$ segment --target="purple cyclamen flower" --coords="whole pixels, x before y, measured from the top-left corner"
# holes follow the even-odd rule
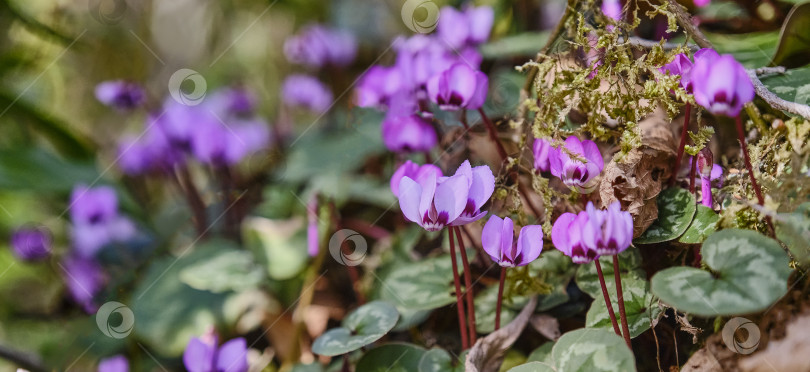
[[[549,154],[554,151],[551,145],[547,140],[541,138],[537,138],[533,144],[534,166],[536,170],[543,171],[549,171],[550,165]]]
[[[489,219],[483,229],[482,234],[482,246],[494,261],[503,267],[509,267],[524,266],[530,263],[539,257],[543,247],[543,234],[542,227],[538,225],[528,225],[521,228],[517,241],[514,241],[513,222],[509,217],[501,218],[497,216],[493,215]]]
[[[479,210],[489,199],[494,191],[495,181],[494,175],[489,167],[485,165],[479,166],[472,168],[468,160],[465,160],[456,171],[455,175],[463,175],[468,181],[468,188],[466,204],[462,213],[450,224],[453,226],[458,226],[473,222],[485,216],[487,212]]]
[[[702,204],[710,208],[713,208],[713,202],[711,188],[711,181],[715,172],[712,153],[708,148],[704,148],[698,153],[696,166],[701,182],[701,186]],[[722,175],[722,168],[716,167],[720,169]]]
[[[307,204],[307,213],[308,225],[307,229],[308,251],[309,256],[313,257],[317,256],[319,252],[318,211],[318,198],[316,193],[311,198]]]
[[[381,125],[382,135],[383,141],[388,149],[394,152],[419,152],[428,151],[436,145],[437,141],[437,136],[432,124],[416,114],[404,116],[394,117],[388,115]]]
[[[76,303],[82,306],[83,310],[88,313],[92,313],[97,310],[97,306],[92,299],[102,290],[105,280],[105,276],[100,265],[93,260],[76,256],[71,256],[64,259],[62,263],[63,273],[63,277],[69,293]]]
[[[270,131],[267,123],[259,119],[247,120],[234,119],[227,122],[214,121],[200,122],[192,137],[191,151],[195,158],[201,162],[217,166],[234,165],[250,154],[268,147],[270,140]]]
[[[602,13],[606,16],[612,18],[613,20],[620,21],[622,18],[622,6],[621,1],[617,0],[603,0],[601,7]]]
[[[294,107],[303,107],[316,113],[321,113],[328,110],[333,101],[333,96],[330,90],[321,82],[312,76],[296,74],[288,76],[284,81],[282,87],[282,100],[286,105]]]
[[[464,11],[460,11],[450,6],[446,6],[441,9],[437,26],[437,32],[440,39],[449,45],[449,47],[454,49],[462,47],[466,45],[475,46],[483,43],[488,40],[494,21],[494,12],[492,8],[488,6],[474,7],[467,7]]]
[[[185,159],[182,153],[171,145],[169,140],[160,128],[156,126],[150,125],[142,136],[126,136],[120,142],[118,148],[118,165],[125,174],[132,176],[153,172],[161,172],[165,173],[173,169],[175,165],[183,163]],[[150,123],[154,123],[155,118],[149,117]]]
[[[311,24],[304,27],[297,35],[289,37],[284,44],[284,54],[290,62],[307,65],[311,67],[321,67],[328,65],[344,66],[349,64],[354,60],[357,49],[357,44],[353,35],[347,31],[328,28],[318,24]]]
[[[122,355],[116,355],[111,357],[107,358],[101,360],[98,367],[98,372],[129,372],[129,364],[126,358]]]
[[[406,176],[401,178],[399,186],[399,203],[405,218],[418,224],[428,231],[436,231],[440,230],[455,220],[464,212],[469,192],[469,179],[464,174],[459,174],[449,177],[442,177],[441,181],[437,180],[436,175],[431,173],[418,181]]]
[[[104,246],[112,242],[130,240],[136,233],[135,225],[127,218],[118,214],[118,202],[114,189],[108,186],[101,186],[89,188],[79,184],[72,192],[69,206],[72,225],[72,234],[73,244],[77,254],[83,257],[91,257]]]
[[[443,110],[456,110],[464,108],[469,109],[477,109],[482,106],[486,98],[488,87],[488,78],[483,72],[475,70],[463,63],[456,63],[448,69],[428,80],[427,89],[429,98]]]
[[[577,214],[571,213],[565,213],[558,217],[554,223],[552,229],[552,242],[556,248],[564,254],[572,258],[573,262],[579,264],[588,263],[599,257],[595,249],[586,245],[583,240],[583,233],[584,227],[588,222],[589,216],[587,212],[582,211]]]
[[[549,153],[550,170],[553,175],[561,179],[566,186],[576,189],[580,192],[586,193],[591,191],[596,186],[591,183],[600,173],[604,167],[604,161],[600,152],[597,146],[593,141],[587,140],[580,141],[576,136],[571,136],[566,139],[564,149],[552,149]],[[586,162],[571,158],[565,150],[585,160]]]
[[[444,40],[435,36],[418,34],[407,38],[398,38],[394,43],[397,53],[397,57],[395,65],[401,77],[401,89],[412,91],[421,90],[425,88],[430,78],[446,70],[456,63],[464,63],[474,69],[478,68],[482,60],[481,56],[474,47],[450,48]]]
[[[247,358],[247,344],[244,338],[234,338],[217,347],[218,338],[212,331],[200,337],[195,337],[191,339],[187,345],[183,355],[183,361],[186,368],[189,372],[246,372],[248,369]]]
[[[693,86],[690,73],[693,66],[692,61],[684,54],[682,53],[675,56],[671,62],[661,67],[659,70],[662,74],[679,75],[680,77],[680,85],[687,93],[692,94],[693,90]]]
[[[30,262],[41,261],[49,257],[51,250],[52,239],[50,233],[46,228],[39,226],[29,226],[20,228],[13,232],[11,238],[11,245],[14,253],[17,258],[23,261]]]
[[[744,67],[730,54],[715,56],[708,52],[697,58],[691,72],[695,101],[713,114],[733,117],[737,116],[745,104],[753,100],[755,92],[751,81]]]
[[[390,184],[391,191],[395,196],[399,197],[399,188],[400,182],[403,177],[408,177],[419,183],[427,177],[432,176],[437,179],[443,176],[442,172],[440,168],[432,164],[419,165],[408,160],[398,168],[391,177]]]
[[[607,210],[597,210],[591,201],[586,207],[586,212],[588,216],[587,222],[582,225],[582,241],[588,247],[596,251],[599,256],[612,255],[618,254],[622,252],[630,246],[633,235],[633,222],[632,217],[629,212],[622,211],[621,206],[619,201],[615,201],[608,206]]]
[[[252,116],[255,110],[257,98],[248,90],[240,86],[235,86],[217,90],[205,98],[205,103],[209,109],[219,115],[246,116]]]
[[[375,65],[368,70],[360,79],[356,88],[356,102],[359,107],[373,107],[382,108],[388,105],[394,95],[401,90],[403,83],[399,69],[395,67],[384,67]]]
[[[703,7],[707,6],[710,2],[710,0],[694,0],[694,4],[698,7]]]
[[[121,80],[115,81],[106,81],[97,85],[95,89],[95,95],[98,100],[105,105],[123,111],[132,109],[141,106],[145,101],[145,92],[137,83]]]

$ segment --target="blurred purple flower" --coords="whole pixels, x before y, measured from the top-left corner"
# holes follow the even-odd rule
[[[615,201],[608,206],[607,210],[597,210],[591,201],[586,207],[586,212],[588,216],[587,221],[581,226],[582,230],[582,240],[586,246],[595,251],[599,256],[620,254],[630,246],[633,235],[633,222],[632,217],[629,212],[622,211],[621,206],[619,201]]]
[[[51,252],[52,238],[49,232],[46,228],[40,226],[30,227],[22,227],[13,232],[11,238],[11,245],[14,253],[17,258],[23,261],[30,262],[41,261],[49,257]]]
[[[320,241],[319,243],[318,220],[318,199],[317,194],[312,196],[307,204],[307,211],[308,225],[307,229],[308,251],[309,257],[314,257],[318,255]]]
[[[218,121],[201,122],[193,134],[191,147],[192,153],[197,160],[203,163],[219,166],[234,165],[250,154],[268,147],[270,140],[270,133],[268,124],[258,119],[252,120],[233,120],[227,123]]]
[[[344,66],[349,64],[354,60],[357,49],[357,44],[353,35],[347,31],[328,28],[317,24],[311,24],[303,27],[297,35],[289,37],[284,44],[284,53],[290,63],[296,63],[318,68],[328,65]]]
[[[437,141],[437,136],[432,124],[415,114],[405,116],[393,117],[388,114],[381,126],[383,142],[390,151],[397,152],[419,152],[428,151],[436,145]]]
[[[750,79],[744,67],[730,55],[713,56],[713,52],[703,52],[696,60],[691,72],[691,78],[693,85],[695,101],[713,114],[734,117],[738,115],[744,105],[753,100],[755,91]]]
[[[694,4],[698,7],[703,7],[707,6],[710,2],[710,0],[694,0]]]
[[[145,92],[137,83],[121,80],[106,81],[97,85],[95,89],[95,95],[98,100],[105,105],[120,110],[129,110],[141,106],[145,101]]]
[[[467,179],[468,190],[466,203],[463,211],[456,219],[451,222],[451,226],[458,226],[473,222],[485,216],[487,212],[479,210],[489,199],[494,191],[495,179],[491,169],[486,165],[479,166],[472,168],[468,160],[465,160],[456,171],[455,175],[462,175]]]
[[[257,99],[251,92],[243,87],[237,86],[220,89],[207,96],[205,102],[209,109],[219,115],[236,116],[252,116],[254,113]]]
[[[463,213],[467,201],[469,189],[469,180],[464,174],[457,174],[451,177],[443,177],[439,181],[435,174],[429,173],[423,179],[415,180],[407,176],[401,178],[399,186],[399,203],[404,216],[409,220],[418,224],[428,231],[437,231],[447,226]]]
[[[561,179],[565,185],[578,191],[584,193],[590,192],[595,185],[590,184],[600,173],[604,167],[604,161],[600,152],[597,146],[593,141],[587,140],[581,141],[575,136],[571,136],[566,139],[564,149],[550,149],[549,156],[550,170],[553,175]],[[565,150],[580,157],[586,159],[585,163],[579,160],[570,157]]]
[[[588,223],[588,212],[582,211],[577,214],[569,213],[562,214],[554,223],[552,229],[552,241],[555,247],[564,254],[572,258],[573,263],[582,264],[590,262],[597,258],[598,255],[595,249],[584,244],[583,237],[584,226]]]
[[[539,257],[543,247],[543,234],[542,227],[538,225],[528,225],[521,228],[517,241],[514,241],[513,222],[509,217],[501,218],[493,214],[489,219],[483,229],[482,234],[482,247],[489,255],[493,260],[503,267],[509,267],[524,266],[530,263]]]
[[[402,82],[400,69],[393,67],[375,66],[374,65],[360,78],[356,88],[356,102],[359,107],[371,107],[382,108],[388,105],[391,97],[401,90]]]
[[[184,156],[180,151],[171,146],[168,140],[161,129],[150,125],[142,136],[136,137],[128,136],[121,140],[118,147],[118,164],[125,174],[132,176],[153,172],[169,172],[175,165],[180,164],[184,161]]]
[[[73,245],[77,254],[83,257],[93,257],[103,246],[112,242],[128,240],[136,235],[135,225],[127,218],[118,214],[118,202],[114,189],[108,186],[100,186],[92,188],[81,185],[75,187],[71,195],[69,211],[71,216]]]
[[[614,20],[619,21],[622,19],[622,5],[620,0],[602,0],[601,10],[604,15]]]
[[[687,93],[692,94],[693,90],[693,86],[690,73],[693,66],[692,61],[684,54],[682,53],[675,56],[671,62],[661,67],[659,70],[662,74],[679,75],[680,77],[680,85]]]
[[[217,347],[218,337],[212,332],[200,337],[195,337],[191,339],[187,345],[183,355],[183,361],[186,368],[189,372],[245,372],[248,370],[247,357],[247,344],[244,338],[234,338]]]
[[[392,176],[390,182],[390,187],[393,194],[398,197],[399,195],[399,186],[400,182],[403,177],[408,177],[414,180],[418,183],[427,177],[432,176],[437,179],[443,176],[442,172],[439,167],[432,164],[428,164],[420,165],[408,160],[396,170]]]
[[[549,154],[553,151],[551,144],[546,140],[542,138],[537,138],[533,144],[534,165],[535,169],[539,170],[544,172],[549,171],[550,167]]]
[[[485,101],[488,87],[488,78],[483,72],[474,70],[464,63],[456,63],[448,69],[441,73],[430,78],[427,85],[427,90],[429,98],[443,110],[456,110],[464,108],[469,109],[477,109],[481,107]]]
[[[98,367],[98,372],[129,372],[129,364],[126,358],[122,355],[116,355],[111,357],[107,358],[101,360]]]
[[[99,293],[103,288],[105,276],[100,265],[91,259],[74,256],[69,256],[63,260],[62,265],[65,283],[71,296],[83,309],[86,313],[92,313],[97,310],[97,306],[93,301],[95,295]]]
[[[488,40],[494,21],[494,12],[492,8],[488,6],[474,7],[470,6],[461,11],[449,6],[446,6],[441,9],[438,22],[437,29],[438,36],[443,42],[447,43],[450,48],[455,49],[465,46],[475,46],[483,43]]]
[[[322,83],[316,78],[306,75],[301,75],[297,74],[288,76],[284,81],[282,87],[282,100],[286,105],[294,107],[303,107],[316,113],[321,113],[328,110],[333,101],[333,97],[331,91]]]

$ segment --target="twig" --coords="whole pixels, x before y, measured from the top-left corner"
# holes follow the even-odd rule
[[[645,49],[650,49],[660,44],[664,50],[672,50],[684,46],[693,51],[697,51],[700,47],[695,44],[683,44],[666,42],[662,43],[652,40],[645,39],[637,37],[630,37],[625,41],[630,45]]]

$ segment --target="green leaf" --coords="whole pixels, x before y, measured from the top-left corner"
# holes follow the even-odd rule
[[[529,271],[532,276],[544,275],[544,282],[552,287],[551,293],[539,296],[538,301],[538,311],[545,311],[555,307],[568,301],[569,297],[567,290],[568,285],[576,272],[576,268],[571,259],[558,250],[546,251],[536,260],[529,265]]]
[[[785,244],[795,256],[798,261],[805,264],[810,263],[810,245],[807,244],[810,242],[810,203],[802,203],[793,213],[780,213],[775,220],[776,234],[777,238]]]
[[[458,359],[453,358],[448,352],[440,348],[433,348],[424,353],[418,367],[418,372],[463,372],[467,351],[462,352]]]
[[[429,310],[441,307],[454,302],[453,287],[453,277],[450,256],[445,255],[439,257],[423,260],[418,262],[394,265],[389,272],[382,274],[378,288],[380,299],[392,302],[399,308],[414,310]],[[461,260],[457,258],[460,266]],[[459,265],[459,271],[463,270]],[[469,254],[473,250],[468,250]]]
[[[404,343],[391,343],[380,346],[368,351],[357,363],[355,370],[367,372],[410,372],[418,370],[421,359],[425,353],[425,349],[416,345]]]
[[[99,174],[92,163],[85,163],[71,162],[58,157],[44,150],[33,148],[22,148],[18,149],[0,151],[0,189],[22,190],[44,192],[69,192],[77,183],[91,184],[99,178]]]
[[[652,279],[652,292],[664,302],[682,311],[702,316],[736,315],[752,313],[766,309],[787,292],[787,279],[791,272],[788,257],[777,242],[753,231],[737,229],[726,229],[713,234],[704,242],[701,251],[703,261],[712,272],[689,267],[674,267],[658,272]]]
[[[542,32],[527,32],[515,35],[504,37],[487,43],[481,46],[481,53],[484,58],[497,58],[499,59],[513,57],[533,57],[546,42],[549,36],[549,32],[544,31]]]
[[[623,339],[611,331],[589,328],[573,330],[565,334],[555,343],[551,354],[558,372],[585,372],[608,371],[625,372],[636,371],[635,362],[632,352],[626,345]]]
[[[385,301],[372,301],[358,308],[344,319],[341,327],[329,330],[316,339],[312,346],[312,351],[317,354],[327,356],[334,356],[344,354],[358,349],[380,339],[393,328],[397,321],[399,315],[395,307]]]
[[[782,26],[778,45],[770,66],[783,66],[787,68],[791,68],[800,67],[810,63],[810,3],[805,3],[794,6],[788,14]]]
[[[533,361],[528,363],[511,368],[506,372],[557,372],[554,368],[547,364],[541,362]]]
[[[596,300],[603,299],[601,287],[596,269],[594,263],[587,263],[589,264],[579,265],[576,275],[576,283],[579,288]],[[638,249],[628,249],[619,254],[619,268],[622,278],[629,278],[642,279],[646,278],[644,271],[641,267],[642,261],[640,253]],[[615,286],[613,265],[612,256],[600,257],[600,261],[607,288],[611,293],[615,293]]]
[[[771,91],[781,98],[786,100],[803,104],[810,104],[810,66],[801,68],[789,70],[784,74],[768,76],[761,78],[762,83]]]
[[[306,233],[304,227],[304,220],[300,217],[287,220],[275,220],[259,217],[252,217],[245,220],[243,224],[243,238],[246,245],[255,255],[260,263],[267,268],[268,275],[273,279],[280,280],[289,279],[297,275],[305,266],[309,258],[306,246]]]
[[[527,359],[527,362],[533,362],[533,361],[546,363],[551,364],[553,363],[552,355],[551,355],[553,347],[555,343],[553,342],[547,342],[531,352]]]
[[[494,331],[494,326],[496,311],[498,288],[498,283],[483,290],[475,299],[474,303],[476,315],[476,328],[479,333],[489,333]],[[504,300],[501,312],[501,325],[507,324],[512,321],[529,300],[529,297],[513,296],[510,301]]]
[[[254,263],[253,255],[249,252],[238,250],[233,243],[226,241],[210,241],[205,244],[217,247],[215,253],[196,263],[188,266],[179,273],[180,280],[193,288],[218,293],[228,291],[239,291],[255,287],[265,278],[264,270]]]
[[[694,195],[687,190],[679,188],[670,188],[660,193],[657,199],[658,213],[658,217],[648,229],[639,237],[633,243],[640,244],[647,244],[664,242],[676,239],[686,231],[691,222],[696,210],[696,201]]]
[[[719,215],[712,210],[712,209],[701,204],[697,206],[697,211],[693,220],[686,232],[679,238],[679,242],[689,244],[697,244],[701,243],[710,235],[716,231],[716,227],[719,220]]]
[[[731,54],[741,63],[747,68],[757,68],[765,66],[771,62],[771,57],[775,51],[779,36],[778,32],[761,32],[741,34],[722,34],[709,32],[705,34],[712,43],[715,50],[722,54]]]
[[[660,308],[652,305],[658,304],[649,290],[647,281],[627,275],[622,277],[622,289],[629,331],[631,338],[634,338],[650,328],[650,319],[656,318],[660,312]],[[612,324],[603,298],[595,298],[586,316],[586,327],[603,328],[608,330],[612,330]],[[618,297],[614,284],[613,289],[608,289],[613,308],[617,318],[619,318]],[[605,279],[615,283],[611,277]],[[621,318],[617,320],[621,327]]]

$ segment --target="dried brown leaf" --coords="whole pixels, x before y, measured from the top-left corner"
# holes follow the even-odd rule
[[[465,363],[465,370],[469,372],[485,372],[498,371],[506,351],[517,339],[527,324],[537,305],[537,298],[533,297],[513,321],[502,328],[478,340],[467,355]]]

